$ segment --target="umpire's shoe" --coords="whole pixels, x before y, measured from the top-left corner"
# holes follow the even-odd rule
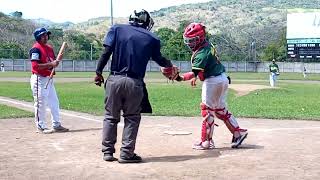
[[[48,130],[44,130],[43,133],[46,134],[56,133],[67,132],[69,131],[69,129],[64,127],[60,125],[60,126],[52,128],[53,129]]]
[[[247,131],[241,131],[240,134],[240,136],[236,138],[234,137],[233,137],[231,145],[232,148],[238,148],[242,143],[246,137],[247,137],[248,133]]]
[[[142,162],[142,158],[136,154],[135,154],[130,158],[122,158],[120,157],[121,158],[117,161],[120,163],[141,163]]]
[[[113,157],[113,154],[104,154],[103,159],[104,160],[110,162],[119,160],[117,158]]]

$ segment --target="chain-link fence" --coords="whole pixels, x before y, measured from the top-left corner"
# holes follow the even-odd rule
[[[222,62],[225,66],[227,72],[269,72],[269,66],[270,62],[253,62],[239,61],[235,62],[225,61],[227,62]],[[95,72],[98,61],[96,60],[70,60],[64,59],[58,67],[56,71],[75,72]],[[276,62],[279,66],[280,72],[302,72],[305,67],[308,73],[320,73],[320,63],[313,63],[293,62],[287,63],[289,62]],[[30,61],[25,59],[0,59],[0,64],[4,64],[5,71],[30,71],[31,67]],[[186,72],[191,70],[191,65],[190,61],[172,61],[182,72]],[[148,72],[153,71],[159,71],[160,69],[159,65],[153,61],[149,61],[146,69]],[[108,71],[110,66],[110,60],[104,71]]]
[[[64,58],[66,59],[75,60],[97,60],[101,57],[102,50],[84,51],[86,50],[76,51],[72,51],[67,49],[64,54]],[[26,51],[13,49],[0,49],[0,58],[7,59],[27,59],[29,55],[27,54],[30,52]],[[189,60],[191,56],[191,52],[184,52],[186,51],[181,52],[177,50],[178,51],[170,51],[163,54],[166,57],[171,60],[184,61]]]

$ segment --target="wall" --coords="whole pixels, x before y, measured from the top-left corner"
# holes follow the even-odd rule
[[[225,65],[227,72],[269,72],[269,67],[270,62],[249,62],[242,61],[238,62],[221,62]],[[57,71],[82,72],[89,71],[94,72],[96,68],[97,61],[84,60],[63,60],[61,64],[58,66]],[[320,73],[320,63],[313,63],[291,62],[278,62],[279,67],[281,72],[302,72],[305,65],[308,73]],[[10,59],[0,59],[0,63],[4,63],[6,71],[30,71],[30,61],[21,59],[14,60]],[[182,72],[190,71],[191,67],[191,63],[188,61],[173,61],[174,64],[177,65]],[[154,61],[150,61],[146,69],[148,71],[159,71],[159,67]],[[107,71],[109,70],[110,61],[104,70]]]

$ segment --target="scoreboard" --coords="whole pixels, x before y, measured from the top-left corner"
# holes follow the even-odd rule
[[[320,60],[320,38],[318,39],[287,39],[287,52],[288,58],[303,59],[315,59]]]
[[[297,60],[304,61],[304,60],[309,61],[320,61],[320,9],[289,9],[287,12],[287,31],[286,35],[287,43],[287,57]]]

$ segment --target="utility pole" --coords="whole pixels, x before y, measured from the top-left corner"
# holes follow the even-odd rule
[[[253,61],[256,61],[257,55],[256,47],[256,43],[254,39],[252,43],[251,42],[252,49],[253,53],[252,51],[253,57]]]
[[[93,59],[93,43],[90,43],[90,58],[92,62]]]
[[[110,0],[111,2],[111,18],[110,16],[111,23],[111,27],[113,24],[113,2],[114,1]]]

